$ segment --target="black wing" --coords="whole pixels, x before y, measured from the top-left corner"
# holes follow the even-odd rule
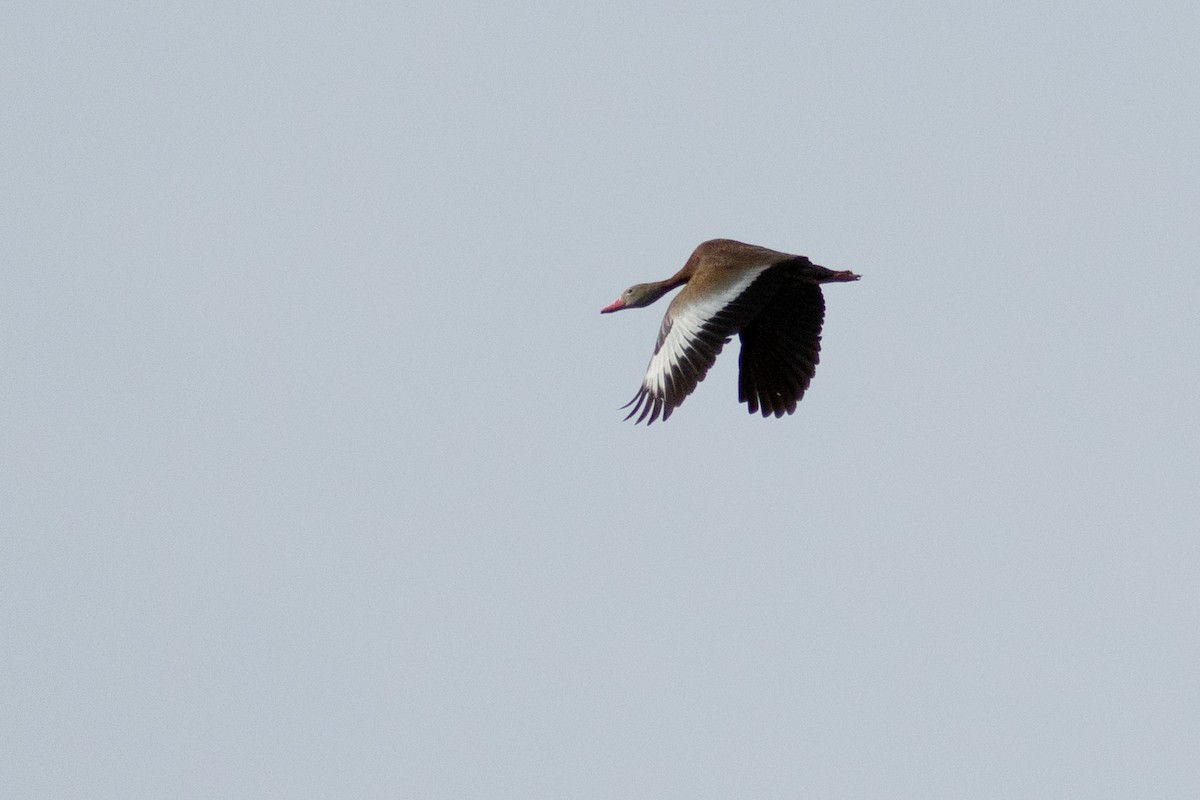
[[[819,285],[790,275],[760,312],[740,330],[741,351],[739,362],[739,402],[747,403],[749,413],[753,414],[761,410],[763,417],[792,414],[810,384],[819,360],[820,339],[824,315],[823,296]]]

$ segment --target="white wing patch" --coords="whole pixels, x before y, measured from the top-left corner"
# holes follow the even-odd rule
[[[709,322],[724,308],[750,286],[757,277],[771,265],[766,263],[760,267],[742,273],[737,280],[718,292],[669,310],[671,324],[650,362],[642,385],[657,398],[665,394],[668,373],[678,372],[681,368],[680,361],[686,357],[686,352],[693,347],[705,324]]]
[[[739,297],[772,263],[764,264],[741,272],[736,279],[721,289],[679,304],[680,295],[672,304],[665,317],[655,352],[650,361],[639,392],[631,403],[636,404],[630,416],[645,408],[639,421],[649,413],[651,423],[661,414],[664,421],[705,375],[726,341],[736,330],[716,332],[713,323],[723,310]]]

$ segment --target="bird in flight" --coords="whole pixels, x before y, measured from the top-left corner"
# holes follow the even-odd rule
[[[600,313],[647,306],[678,286],[686,287],[671,301],[661,325],[653,355],[636,396],[624,407],[633,406],[626,419],[638,414],[636,422],[666,420],[705,376],[726,343],[737,333],[741,344],[739,363],[739,401],[747,404],[750,415],[760,411],[763,417],[792,414],[810,383],[819,360],[820,338],[825,311],[821,283],[857,281],[860,276],[850,271],[835,271],[812,263],[809,259],[727,239],[715,239],[700,244],[678,273],[662,281],[632,285]]]

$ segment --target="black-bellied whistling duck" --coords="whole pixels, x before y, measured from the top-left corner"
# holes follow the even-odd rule
[[[760,410],[763,416],[792,414],[809,385],[818,363],[824,304],[820,283],[857,281],[860,276],[850,271],[834,271],[812,263],[809,259],[735,241],[717,238],[700,244],[678,273],[662,281],[633,285],[600,313],[647,306],[674,288],[687,284],[670,304],[662,322],[654,352],[639,391],[626,407],[634,405],[626,420],[641,412],[636,421],[667,419],[702,380],[724,346],[737,333],[741,343],[739,366],[739,402],[747,403],[751,415]]]

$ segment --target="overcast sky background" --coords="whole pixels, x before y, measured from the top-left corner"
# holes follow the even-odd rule
[[[1200,127],[1200,6],[1193,2],[817,3],[64,3],[14,1],[0,10],[0,270],[0,466],[0,795],[16,798],[354,797],[359,798],[1194,798],[1200,795]],[[736,401],[736,344],[668,423],[635,428],[617,408],[635,394],[666,304],[606,317],[597,312],[629,284],[671,275],[703,239],[738,238],[863,274],[861,283],[829,285],[822,365],[795,416],[752,419]]]

